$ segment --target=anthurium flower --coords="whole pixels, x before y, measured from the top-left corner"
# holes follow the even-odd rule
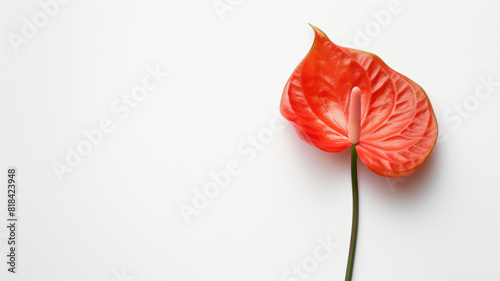
[[[357,155],[375,173],[383,176],[392,177],[406,176],[416,170],[429,156],[437,140],[438,126],[431,104],[424,90],[410,79],[392,69],[374,54],[336,45],[319,29],[313,26],[315,39],[310,51],[294,71],[286,84],[282,97],[280,108],[281,114],[293,124],[299,136],[308,143],[326,152],[340,152],[351,148],[351,172],[353,196],[353,214],[349,254],[345,281],[352,280],[355,251],[357,238],[359,209],[357,174]]]
[[[297,67],[289,79],[283,92],[280,110],[283,116],[292,122],[299,136],[308,143],[326,152],[342,152],[355,143],[357,153],[362,161],[374,172],[382,176],[393,177],[405,176],[416,170],[430,154],[436,141],[438,132],[437,122],[430,102],[424,90],[413,81],[392,69],[374,54],[336,45],[318,28],[314,27],[315,40],[308,54]],[[360,110],[352,113],[352,108]]]

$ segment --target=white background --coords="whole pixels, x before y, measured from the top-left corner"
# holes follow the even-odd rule
[[[278,123],[280,130],[269,135],[285,82],[312,44],[313,32],[307,23],[318,26],[337,44],[376,53],[392,67],[420,84],[427,91],[439,121],[440,139],[428,161],[410,177],[392,181],[376,175],[359,162],[360,222],[354,280],[420,280],[433,281],[500,280],[500,186],[499,181],[500,83],[489,89],[481,88],[482,100],[474,96],[482,78],[500,82],[500,7],[496,1],[401,1],[388,20],[377,23],[375,14],[388,9],[388,1],[90,1],[73,1],[59,6],[59,11],[18,47],[11,43],[12,33],[22,37],[23,17],[33,23],[33,16],[43,10],[38,1],[0,1],[0,147],[1,177],[0,280],[282,280],[287,271],[311,258],[321,238],[335,241],[337,247],[307,275],[308,280],[343,280],[349,244],[351,217],[350,153],[328,154],[300,141],[288,122]],[[7,273],[6,184],[7,167],[18,168],[18,261],[16,274]],[[54,161],[65,165],[66,149],[86,140],[81,131],[96,129],[103,118],[112,120],[114,128],[60,183],[53,169]],[[187,224],[178,208],[184,204],[191,206],[196,191],[213,181],[209,173],[223,170],[230,161],[238,162],[240,173]],[[170,74],[125,118],[112,111],[112,104],[141,84],[149,66]],[[252,138],[265,136],[266,144],[260,142],[258,151],[248,143]],[[362,44],[354,39],[368,28],[371,35]],[[253,159],[247,149],[256,152]]]

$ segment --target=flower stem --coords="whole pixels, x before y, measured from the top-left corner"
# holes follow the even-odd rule
[[[355,254],[358,228],[359,208],[358,184],[357,177],[357,158],[356,145],[352,143],[351,150],[351,178],[352,182],[353,204],[353,210],[352,221],[351,236],[349,253],[345,281],[351,281],[353,272]]]

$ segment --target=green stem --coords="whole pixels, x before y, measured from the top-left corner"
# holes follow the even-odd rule
[[[349,253],[345,281],[351,281],[353,272],[355,254],[358,228],[359,208],[358,184],[357,177],[357,155],[355,143],[351,145],[351,178],[352,182],[353,204],[353,212],[352,221],[351,236]]]

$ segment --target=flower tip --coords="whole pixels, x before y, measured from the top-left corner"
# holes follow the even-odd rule
[[[328,36],[321,30],[315,26],[310,23],[307,24],[310,25],[313,29],[315,33],[316,37],[321,36],[323,36],[328,39]]]

